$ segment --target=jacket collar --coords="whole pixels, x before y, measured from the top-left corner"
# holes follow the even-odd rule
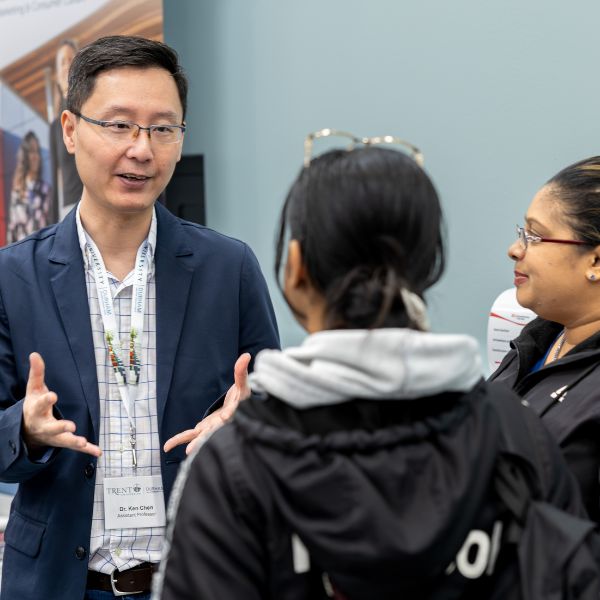
[[[156,203],[157,227],[157,239],[155,259],[156,279],[156,319],[157,331],[156,335],[157,353],[157,403],[159,430],[160,432],[171,386],[173,371],[176,361],[179,342],[184,323],[195,265],[197,259],[189,241],[189,235],[181,220],[175,217],[161,204]]]
[[[518,350],[521,360],[527,364],[531,364],[531,366],[545,354],[550,346],[563,329],[561,324],[543,319],[538,317],[525,326],[519,337],[511,342],[511,347]],[[574,358],[575,359],[583,358],[583,352],[587,357],[591,351],[596,353],[600,348],[600,330],[573,348],[561,361]]]
[[[54,242],[49,254],[49,258],[50,262],[66,265],[75,262],[81,261],[81,251],[80,251],[76,225],[76,207],[72,209],[56,227]]]
[[[50,267],[50,280],[62,326],[80,379],[82,397],[86,400],[94,431],[94,441],[99,440],[99,398],[93,338],[91,328],[83,260],[79,244],[75,219],[75,208],[56,227],[53,245],[48,256]]]

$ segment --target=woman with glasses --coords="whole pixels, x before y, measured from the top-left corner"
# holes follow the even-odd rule
[[[482,367],[476,340],[465,335],[430,334],[423,293],[443,275],[442,212],[434,186],[420,164],[422,155],[396,138],[351,138],[351,150],[332,150],[311,160],[312,142],[332,132],[307,137],[305,165],[291,188],[282,212],[276,251],[276,273],[289,308],[309,335],[300,347],[259,353],[251,379],[252,397],[241,404],[233,419],[204,442],[182,470],[172,504],[166,554],[155,595],[167,600],[234,598],[291,600],[329,598],[352,600],[412,598],[521,598],[514,546],[505,544],[506,513],[494,495],[493,481],[499,452],[510,451],[535,465],[531,436],[542,458],[537,473],[545,500],[576,513],[582,510],[577,488],[557,448],[534,414],[507,390],[492,392],[481,379]],[[373,145],[374,141],[399,143],[412,154]],[[526,430],[525,445],[512,440],[504,432]]]
[[[567,462],[580,483],[586,508],[593,519],[600,522],[600,168],[600,157],[593,157],[576,163],[562,170],[548,181],[534,197],[527,211],[524,226],[517,228],[517,240],[509,247],[509,256],[514,262],[514,279],[518,302],[538,315],[512,344],[512,348],[490,380],[507,385],[520,395],[541,418],[560,445]]]

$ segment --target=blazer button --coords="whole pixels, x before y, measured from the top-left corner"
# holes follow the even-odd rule
[[[84,471],[84,473],[85,477],[89,479],[93,477],[95,471],[95,467],[93,463],[89,463],[85,466]]]
[[[14,441],[12,439],[8,441],[9,446],[12,452],[12,454],[16,454],[17,452],[17,447]]]
[[[86,558],[87,554],[87,552],[84,547],[80,546],[78,546],[75,551],[75,555],[78,560],[82,560]]]

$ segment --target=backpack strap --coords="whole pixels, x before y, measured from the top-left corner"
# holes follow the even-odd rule
[[[547,488],[545,466],[546,462],[542,456],[543,444],[536,443],[539,433],[530,424],[530,415],[525,413],[529,410],[527,403],[521,402],[513,393],[506,390],[504,394],[495,395],[491,402],[498,417],[498,423],[503,441],[497,460],[494,479],[494,486],[497,496],[513,517],[507,525],[506,540],[512,543],[518,544],[522,535],[531,501],[544,498],[543,490]]]
[[[507,507],[520,526],[524,525],[531,498],[531,491],[527,479],[517,464],[505,455],[501,455],[498,460],[494,482],[495,491],[504,505]]]

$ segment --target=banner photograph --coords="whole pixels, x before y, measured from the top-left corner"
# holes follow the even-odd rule
[[[77,49],[100,37],[116,34],[136,35],[163,41],[163,19],[162,0],[34,0],[0,0],[0,29],[4,43],[0,61],[0,246],[17,241],[34,231],[61,219],[80,198],[82,188],[73,156],[67,153],[62,138],[60,115],[64,109],[69,67]]]

